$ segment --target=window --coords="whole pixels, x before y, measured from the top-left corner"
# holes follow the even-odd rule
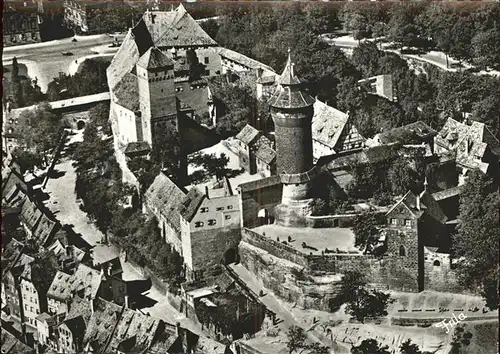
[[[216,220],[214,219],[209,219],[208,221],[208,225],[210,226],[214,226],[216,224]]]
[[[404,246],[402,244],[399,249],[399,256],[406,256],[406,250]]]
[[[220,211],[224,210],[224,207],[218,207],[217,206],[216,211]]]
[[[405,226],[408,227],[412,227],[412,221],[407,219],[405,219]]]
[[[227,220],[231,219],[231,215],[225,215],[225,219]]]
[[[439,267],[440,266],[440,262],[437,260],[435,260],[433,264],[435,267]]]
[[[233,206],[232,205],[228,205],[227,208],[229,210],[233,209]]]
[[[203,227],[204,225],[204,223],[200,221],[196,221],[198,222],[195,222],[195,227],[199,228],[197,227]]]
[[[201,209],[200,207],[200,212],[203,213],[205,213],[209,211],[209,208],[207,207],[202,207]]]
[[[393,218],[391,218],[390,221],[391,225],[397,225],[397,219]]]
[[[204,57],[204,64],[209,64],[209,57]]]

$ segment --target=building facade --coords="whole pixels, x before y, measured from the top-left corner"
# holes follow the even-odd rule
[[[3,35],[3,45],[6,46],[26,44],[33,43],[37,43],[41,41],[39,27],[39,17],[35,9],[30,9],[26,10],[23,8],[18,9],[4,9],[3,14],[3,25],[2,29]]]

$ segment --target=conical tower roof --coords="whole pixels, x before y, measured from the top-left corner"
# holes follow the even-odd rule
[[[294,64],[291,59],[290,50],[288,52],[288,59],[285,67],[281,75],[278,80],[278,86],[269,101],[270,106],[277,108],[284,108],[288,109],[309,107],[313,105],[316,100],[301,88],[301,83],[297,76],[295,76],[294,69]]]

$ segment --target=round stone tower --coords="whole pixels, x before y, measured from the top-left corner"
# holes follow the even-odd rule
[[[282,74],[278,80],[278,86],[269,101],[272,116],[275,126],[275,132],[277,156],[277,172],[280,176],[283,187],[282,203],[276,207],[276,219],[278,224],[301,226],[304,216],[309,213],[313,195],[313,180],[317,172],[313,164],[312,123],[314,98],[304,91],[300,81],[295,75],[289,51],[288,61]]]

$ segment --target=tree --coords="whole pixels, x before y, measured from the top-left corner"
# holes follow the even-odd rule
[[[295,325],[292,325],[289,329],[287,333],[287,340],[286,344],[290,354],[299,349],[306,347],[305,341],[307,337],[303,328]]]
[[[411,47],[417,45],[418,31],[415,20],[418,14],[416,11],[417,6],[412,4],[403,3],[399,3],[392,6],[391,9],[392,13],[388,24],[387,35],[387,39],[396,43],[401,47],[407,46]]]
[[[498,69],[500,68],[500,32],[494,28],[479,32],[472,38],[471,42],[473,51],[474,61],[476,65],[482,68],[489,69],[489,68]]]
[[[472,57],[472,49],[471,42],[473,35],[474,31],[473,27],[474,25],[469,16],[459,16],[451,29],[451,41],[450,45],[449,54],[460,61],[466,60],[470,60]]]
[[[200,24],[203,29],[211,38],[215,39],[217,38],[217,34],[220,27],[218,22],[216,20],[212,19],[207,19],[209,20],[204,21]]]
[[[215,176],[217,180],[219,180],[226,175],[227,167],[228,161],[229,163],[229,159],[223,152],[218,158],[215,154],[202,154],[198,153],[191,157],[191,163],[203,167],[207,176]]]
[[[500,198],[498,182],[479,171],[475,170],[470,172],[470,174],[460,197],[460,208],[458,230],[457,235],[453,237],[452,250],[453,257],[459,261],[457,270],[460,280],[466,285],[473,289],[480,288],[488,306],[493,309],[498,308],[498,296],[496,292],[499,273],[498,258],[500,238]]]
[[[405,195],[410,189],[416,193],[421,191],[423,186],[424,176],[423,159],[419,161],[419,167],[412,168],[408,162],[407,158],[400,157],[393,161],[388,171],[387,176],[391,189],[392,195]]]
[[[408,339],[408,340],[402,343],[400,347],[400,353],[403,354],[430,354],[430,352],[422,352],[418,346],[418,345],[415,344],[411,342],[411,339]]]
[[[13,107],[23,107],[24,105],[24,101],[22,93],[21,79],[19,75],[19,66],[18,62],[17,57],[14,57],[12,61],[12,71],[11,76],[13,105],[15,106]]]
[[[382,346],[374,339],[364,339],[359,346],[353,346],[351,349],[351,353],[354,354],[388,354],[392,353],[388,350],[388,346]]]
[[[330,301],[330,310],[337,310],[342,304],[347,303],[346,312],[351,315],[359,321],[363,323],[366,318],[374,318],[387,315],[387,305],[395,300],[390,299],[390,295],[374,290],[369,291],[366,287],[367,283],[365,276],[358,271],[346,271],[342,278],[339,291],[336,297]]]
[[[468,331],[465,331],[464,325],[458,325],[455,328],[452,338],[451,347],[449,354],[461,354],[462,352],[461,348],[462,348],[469,345],[472,337],[472,333]]]
[[[378,241],[377,237],[379,232],[377,228],[377,221],[375,215],[370,213],[365,213],[360,215],[356,216],[353,227],[352,228],[355,235],[355,246],[361,248],[368,249],[372,245],[376,244]]]

